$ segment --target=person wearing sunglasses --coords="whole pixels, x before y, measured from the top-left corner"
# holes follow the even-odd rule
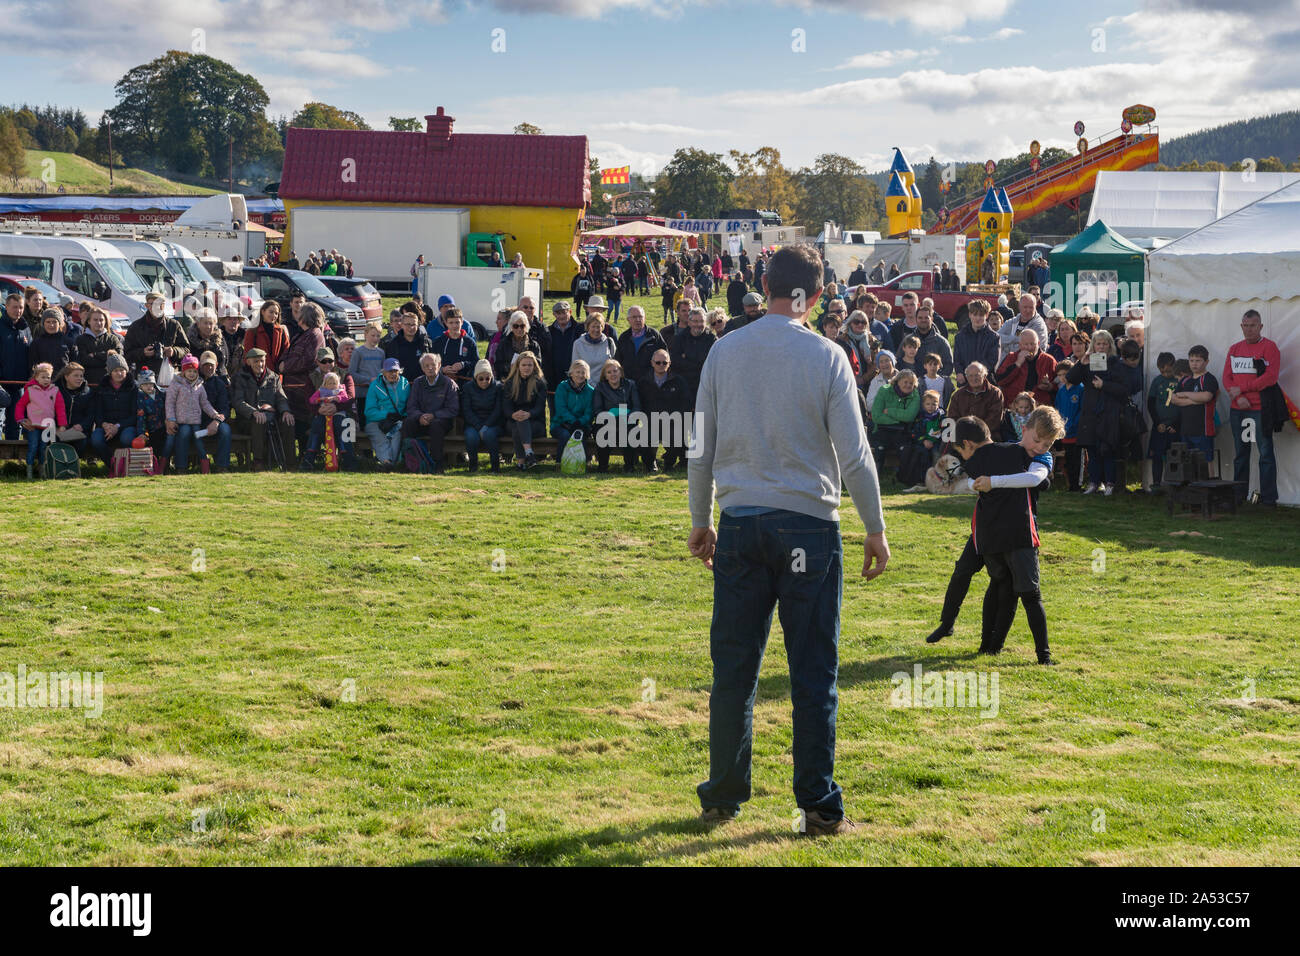
[[[687,413],[691,408],[691,389],[682,377],[671,372],[671,358],[667,349],[659,349],[651,356],[651,373],[643,377],[638,386],[642,404],[642,410],[651,420],[649,432],[652,443],[656,438],[664,444],[664,470],[671,470],[684,461],[686,443],[689,439]],[[654,474],[660,470],[656,460],[658,446],[652,444],[644,451],[643,460],[647,473]],[[692,315],[699,311],[693,308]]]

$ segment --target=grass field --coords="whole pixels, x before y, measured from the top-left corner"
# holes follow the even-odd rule
[[[965,537],[971,501],[888,493],[885,507],[894,559],[882,580],[860,581],[862,528],[851,507],[843,514],[848,564],[841,649],[838,770],[856,835],[814,843],[792,834],[789,687],[778,626],[764,664],[756,713],[755,796],[737,823],[709,833],[695,821],[694,787],[707,771],[711,577],[686,554],[685,480],[679,476],[562,478],[545,468],[525,476],[248,475],[1,485],[6,566],[0,669],[103,671],[103,716],[56,709],[0,708],[0,855],[11,864],[694,864],[1025,864],[1300,863],[1300,676],[1295,641],[1300,623],[1300,514],[1288,511],[1213,521],[1165,517],[1161,504],[1141,498],[1087,499],[1055,492],[1042,498],[1044,591],[1059,668],[1037,668],[1022,614],[1001,659],[977,658],[978,600],[971,598],[954,639],[926,647],[952,560]],[[996,718],[970,708],[893,708],[891,675],[924,669],[997,672],[1001,694]]]
[[[69,193],[107,193],[110,189],[108,168],[72,153],[27,149],[26,154],[26,169],[17,189],[21,191],[36,191],[44,182],[49,193],[56,193],[61,184]],[[139,169],[115,167],[113,171],[113,186],[116,191],[144,193],[210,195],[216,190],[176,182]],[[46,160],[52,161],[52,165],[46,166]]]

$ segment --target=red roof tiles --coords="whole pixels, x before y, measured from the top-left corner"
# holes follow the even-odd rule
[[[587,137],[581,136],[451,133],[451,117],[438,113],[427,118],[426,132],[363,131],[289,128],[279,194],[285,199],[436,204],[546,206],[580,209],[590,200]]]

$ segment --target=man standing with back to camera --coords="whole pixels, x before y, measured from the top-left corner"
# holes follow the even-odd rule
[[[847,487],[867,529],[862,576],[869,580],[884,572],[889,558],[877,474],[866,440],[853,375],[843,349],[808,328],[805,317],[822,296],[822,267],[814,247],[803,245],[782,248],[771,258],[762,281],[770,305],[767,314],[719,340],[704,363],[697,399],[694,437],[688,460],[691,530],[688,547],[714,573],[714,609],[711,627],[710,778],[698,787],[703,820],[714,825],[734,819],[751,793],[752,715],[759,673],[774,608],[778,608],[788,656],[793,708],[794,793],[803,818],[802,832],[814,836],[844,833],[855,827],[844,815],[841,787],[833,779],[837,701],[838,643],[843,570],[838,518],[842,484]],[[713,525],[714,488],[722,511],[716,532]],[[754,388],[755,374],[763,376],[762,388]]]

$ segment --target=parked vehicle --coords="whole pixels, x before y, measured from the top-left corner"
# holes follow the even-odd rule
[[[34,287],[42,292],[47,302],[61,308],[69,318],[81,325],[85,325],[80,306],[84,299],[79,300],[41,280],[25,276],[9,274],[0,274],[0,302],[12,293],[24,294],[24,290],[29,287]],[[114,310],[104,309],[109,317],[111,326],[115,331],[124,332],[127,318],[123,313]]]
[[[382,320],[383,316],[382,299],[378,291],[368,280],[333,276],[320,276],[320,281],[340,298],[352,305],[361,308],[366,320]]]
[[[356,274],[365,275],[376,288],[388,290],[409,289],[411,280],[410,269],[417,256],[423,255],[427,264],[449,267],[489,267],[495,252],[503,268],[511,261],[502,244],[503,233],[470,232],[470,210],[462,208],[409,208],[387,209],[374,207],[296,206],[290,210],[290,235],[293,246],[300,251],[346,245]]]
[[[879,300],[890,303],[892,316],[903,315],[901,302],[905,293],[914,292],[920,299],[933,298],[935,308],[948,324],[951,331],[959,330],[968,324],[967,304],[974,299],[985,299],[992,309],[996,307],[998,294],[989,292],[947,292],[935,290],[932,272],[928,270],[903,273],[884,285],[867,286],[865,290],[876,295]]]
[[[145,297],[149,290],[119,250],[109,242],[95,239],[0,233],[0,272],[37,278],[72,296],[90,300],[124,314],[128,325],[145,313]]]
[[[251,283],[257,281],[259,295],[263,300],[270,299],[278,302],[286,322],[291,314],[290,299],[295,291],[302,291],[307,300],[320,306],[324,311],[328,325],[336,337],[349,336],[361,340],[367,320],[362,310],[339,297],[316,277],[302,271],[267,267],[243,267],[243,281]]]

